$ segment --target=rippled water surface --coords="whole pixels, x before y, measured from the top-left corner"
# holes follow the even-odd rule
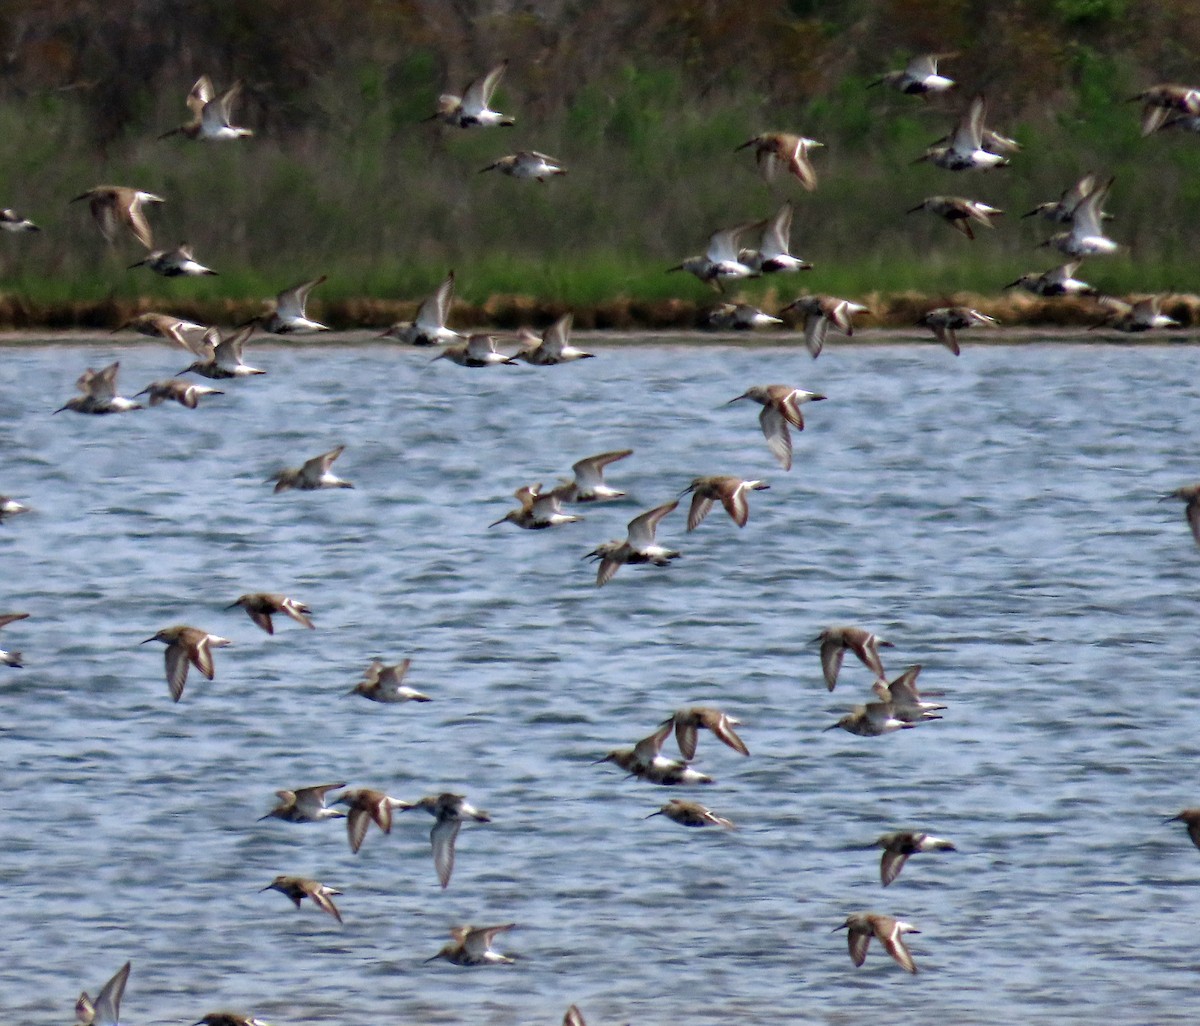
[[[84,367],[119,358],[126,395],[187,362],[164,344],[9,347],[0,352],[0,489],[36,508],[0,527],[0,610],[28,610],[0,639],[25,653],[26,669],[0,668],[0,1005],[10,1023],[68,1023],[74,998],[132,959],[123,1023],[188,1023],[219,1007],[251,1012],[273,1023],[556,1023],[574,1001],[593,1024],[935,1022],[1194,1022],[1200,855],[1168,815],[1200,802],[1196,615],[1200,556],[1169,490],[1200,476],[1200,347],[1059,344],[967,348],[958,360],[936,345],[833,346],[815,363],[799,348],[595,343],[600,358],[567,367],[470,370],[390,347],[257,345],[251,357],[268,375],[232,384],[194,413],[174,405],[118,417],[52,416]],[[350,855],[341,825],[261,822],[276,789],[336,781],[382,788],[403,798],[457,789],[493,814],[494,823],[463,828],[453,882],[442,892],[429,857],[429,817],[418,809]],[[694,796],[739,824],[738,832],[687,830],[650,813],[673,794],[592,761],[647,734],[679,705],[715,703],[742,720],[749,759],[702,735],[696,764],[718,781]],[[871,675],[851,658],[835,693],[826,692],[812,639],[826,623],[863,623],[892,641],[887,668],[923,663],[922,687],[945,694],[945,720],[879,739],[821,730],[867,696]],[[626,567],[602,590],[582,555],[704,472],[768,479],[741,531],[718,509],[691,535],[680,510],[663,522],[659,538],[685,553],[671,568]],[[515,487],[553,480],[581,456],[625,446],[636,452],[608,473],[629,499],[581,510],[586,522],[540,533],[487,525],[512,507]],[[773,463],[750,404],[721,405],[750,385],[773,381],[819,390],[789,474]],[[174,622],[230,637],[210,684],[193,671],[179,705],[167,696],[161,646],[137,643]],[[910,943],[921,972],[910,978],[875,945],[857,970],[835,925],[859,908],[900,915],[922,929]],[[423,964],[463,922],[520,924],[497,945],[521,961],[498,969]],[[435,698],[427,705],[379,706],[344,694],[372,657],[413,659],[410,682]],[[878,852],[857,850],[881,833],[909,826],[953,838],[958,854],[916,856],[887,891],[878,884]],[[340,443],[353,490],[273,495],[266,476]],[[285,621],[270,638],[228,603],[250,590],[283,590],[314,607],[317,631]],[[344,923],[260,889],[279,873],[311,875],[340,890]]]

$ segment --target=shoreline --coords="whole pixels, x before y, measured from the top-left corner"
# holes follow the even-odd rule
[[[1163,346],[1200,344],[1200,331],[1185,328],[1136,333],[1121,332],[1111,328],[1089,331],[1079,326],[1002,325],[992,328],[981,328],[959,338],[964,348],[1041,344]],[[596,347],[617,348],[647,345],[701,346],[716,345],[752,348],[805,348],[803,331],[790,328],[752,332],[687,328],[671,329],[633,329],[588,329],[572,332],[572,337]],[[0,328],[0,347],[69,345],[174,346],[169,340],[128,331],[115,331],[96,328]],[[348,329],[302,335],[255,334],[252,339],[253,348],[368,346],[436,355],[440,347],[417,347],[389,338],[381,338],[375,329]],[[917,327],[865,327],[850,337],[831,335],[824,348],[834,350],[851,347],[939,344],[932,335]],[[491,331],[501,346],[517,340],[513,332],[481,327],[467,330]]]
[[[542,329],[567,312],[574,314],[573,333],[594,332],[616,338],[623,334],[698,332],[707,337],[770,339],[793,334],[803,323],[786,317],[784,326],[749,332],[706,328],[707,315],[722,302],[737,302],[737,295],[709,299],[633,299],[626,297],[575,306],[518,295],[495,295],[479,306],[455,302],[448,321],[459,330],[504,333],[525,326]],[[906,292],[848,297],[867,306],[870,312],[855,316],[855,336],[886,331],[922,336],[915,323],[924,312],[939,306],[968,306],[995,318],[1005,335],[1013,330],[1044,333],[1090,331],[1099,337],[1139,338],[1103,326],[1106,312],[1097,299],[1041,298],[1023,294],[933,293]],[[13,294],[0,293],[0,337],[35,336],[41,332],[112,333],[133,316],[153,310],[201,323],[228,327],[246,322],[265,311],[261,299],[168,300],[158,297],[50,302],[33,302]],[[319,302],[315,296],[310,302],[310,316],[331,326],[333,334],[376,335],[394,323],[413,319],[420,301],[381,300],[365,297]],[[1162,312],[1179,321],[1182,328],[1150,333],[1153,337],[1178,335],[1200,325],[1200,295],[1176,294],[1163,298]],[[994,327],[970,333],[969,339],[998,334]],[[1146,296],[1135,294],[1118,298],[1131,303]],[[778,314],[778,309],[764,303],[765,312]]]

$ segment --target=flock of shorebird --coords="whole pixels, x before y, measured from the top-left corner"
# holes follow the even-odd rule
[[[491,817],[457,793],[436,793],[412,802],[340,782],[278,790],[278,803],[262,818],[304,824],[344,818],[351,852],[358,853],[372,824],[390,834],[394,813],[421,808],[434,818],[431,841],[435,873],[443,889],[452,881],[457,837],[464,823],[489,823]],[[946,705],[926,700],[916,687],[919,664],[888,680],[879,652],[891,644],[859,626],[830,626],[820,634],[820,664],[829,691],[834,689],[848,651],[872,673],[874,697],[826,728],[872,737],[938,720]],[[180,345],[196,358],[183,372],[222,382],[261,374],[243,360],[244,345],[255,328],[282,334],[326,330],[306,315],[306,298],[323,276],[282,291],[264,314],[228,333],[161,313],[143,313],[121,326]],[[456,280],[451,272],[411,321],[391,326],[383,336],[414,346],[441,347],[436,357],[474,368],[516,363],[547,366],[593,356],[571,344],[569,313],[540,334],[523,329],[517,354],[503,354],[490,334],[463,335],[447,326]],[[687,530],[696,530],[718,501],[739,528],[748,523],[750,494],[770,487],[765,481],[726,476],[695,477],[679,496],[631,519],[626,537],[599,544],[586,555],[599,564],[595,584],[606,585],[624,564],[666,566],[681,554],[656,541],[657,526],[691,493]],[[679,709],[631,747],[614,749],[597,762],[614,764],[633,777],[660,785],[709,785],[714,779],[692,767],[701,728],[744,757],[750,754],[733,717],[721,709],[703,706]],[[1074,276],[1082,258],[1114,252],[1119,245],[1105,235],[1103,206],[1113,182],[1086,175],[1059,197],[1029,213],[1065,227],[1047,242],[1072,260],[1047,272],[1024,275],[1011,284],[1043,296],[1095,296],[1095,291]],[[714,232],[704,255],[686,258],[676,267],[723,291],[724,283],[753,276],[804,271],[812,266],[789,252],[793,207],[789,201],[773,218]],[[563,506],[619,500],[626,494],[605,481],[605,470],[633,452],[622,448],[577,460],[572,477],[545,491],[541,483],[523,485],[514,494],[521,505],[495,521],[533,531],[581,521]],[[123,226],[149,252],[135,264],[167,276],[212,275],[187,246],[155,251],[145,208],[164,199],[137,188],[101,185],[80,194],[110,244]],[[984,98],[973,98],[952,133],[918,158],[953,172],[1002,166],[1017,144],[986,127]],[[728,404],[748,400],[762,407],[758,420],[770,451],[784,471],[792,467],[791,429],[804,429],[802,406],[827,397],[789,384],[752,385]],[[145,639],[165,644],[165,674],[172,700],[181,701],[190,666],[212,681],[215,651],[231,641],[194,626],[175,624]],[[171,132],[192,140],[235,140],[253,134],[230,121],[240,84],[218,94],[204,75],[186,97],[193,119]],[[873,937],[908,972],[918,971],[903,937],[919,930],[891,914],[852,912],[836,930],[846,930],[851,960],[861,966]],[[454,95],[442,95],[431,118],[458,128],[512,126],[513,119],[490,108],[505,63]],[[791,133],[763,133],[746,142],[768,180],[784,169],[810,191],[818,182],[809,154],[822,144]],[[863,305],[838,297],[807,295],[785,308],[803,321],[806,346],[816,358],[830,330],[850,335]],[[1173,126],[1200,131],[1200,90],[1158,85],[1140,94],[1146,133]],[[77,382],[79,393],[57,410],[106,415],[141,409],[143,404],[119,394],[115,362],[100,370],[87,369]],[[516,924],[453,927],[450,942],[430,958],[465,966],[511,963],[492,944]],[[881,884],[892,885],[911,855],[955,851],[953,842],[924,832],[898,831],[882,835],[869,847],[882,849]],[[349,693],[379,703],[428,702],[430,697],[404,684],[410,661],[387,665],[376,659]],[[284,594],[245,593],[231,603],[270,635],[280,615],[312,630],[312,608]],[[340,446],[270,477],[276,491],[351,488],[330,469],[344,449]],[[973,239],[972,223],[988,227],[1001,210],[966,197],[934,195],[911,209],[935,214]],[[93,999],[83,993],[75,1009],[81,1026],[115,1026],[131,965],[126,962]],[[939,55],[925,55],[876,82],[916,96],[944,92],[955,84],[938,72]],[[341,923],[335,889],[313,879],[281,874],[262,889],[280,892],[300,908],[305,899]],[[951,351],[959,352],[956,331],[995,321],[974,309],[932,308],[921,320]],[[531,149],[506,156],[483,169],[541,181],[566,172],[561,162]],[[1113,326],[1132,332],[1171,325],[1156,297],[1128,307],[1104,298]],[[152,407],[173,400],[191,409],[221,391],[175,376],[142,389]],[[674,798],[653,812],[685,827],[735,829],[735,824],[697,801]],[[781,321],[744,304],[724,304],[713,317],[726,327],[755,328]],[[1200,482],[1171,493],[1187,502],[1187,518],[1200,544]],[[198,1021],[205,1026],[260,1026],[252,1017],[219,1011]],[[1186,809],[1176,816],[1200,848],[1200,809]],[[30,232],[37,227],[10,210],[0,215],[0,228]],[[0,521],[29,511],[19,501],[0,495]],[[579,1009],[572,1005],[564,1018],[565,1026],[584,1026]],[[0,650],[0,663],[20,667],[20,652]],[[681,758],[661,754],[673,732]],[[27,617],[23,612],[0,615],[0,628]],[[741,248],[742,237],[757,231],[758,249]]]

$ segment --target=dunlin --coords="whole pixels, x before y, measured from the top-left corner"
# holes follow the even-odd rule
[[[626,565],[651,563],[657,566],[665,566],[682,554],[656,543],[655,538],[657,526],[661,520],[678,506],[678,499],[654,508],[632,519],[628,524],[627,537],[624,541],[614,540],[604,543],[587,554],[583,559],[593,559],[599,562],[596,584],[602,586],[610,581],[620,567]]]
[[[25,513],[30,512],[30,507],[27,506],[6,495],[0,495],[0,524],[3,524],[6,519]]]
[[[715,501],[720,501],[731,518],[738,527],[744,527],[748,520],[749,513],[748,496],[751,491],[769,489],[769,484],[759,480],[745,480],[734,476],[719,475],[695,478],[681,494],[694,493],[687,519],[687,529],[690,533],[706,518]]]
[[[312,611],[307,605],[279,593],[250,593],[242,595],[226,609],[240,607],[244,609],[252,621],[270,635],[274,633],[272,614],[284,614],[307,628],[312,629],[314,625],[310,618]]]
[[[223,395],[223,391],[178,378],[171,378],[150,383],[146,388],[135,394],[135,396],[148,395],[149,406],[155,407],[169,401],[174,401],[189,409],[196,409],[201,398],[214,395]]]
[[[509,521],[522,529],[533,530],[545,529],[583,520],[580,516],[563,513],[561,506],[561,496],[557,489],[543,493],[539,484],[520,488],[513,494],[521,504],[520,508],[509,512],[503,517],[489,524],[489,528]]]
[[[332,900],[332,895],[340,895],[344,892],[326,886],[314,879],[295,876],[280,875],[260,891],[275,890],[289,898],[299,910],[302,901],[306,896],[319,908],[333,917],[341,924],[342,920],[340,912]]]
[[[507,59],[491,69],[485,76],[471,81],[466,87],[461,97],[451,94],[444,94],[439,97],[436,112],[424,120],[439,120],[446,124],[462,128],[477,127],[511,127],[514,123],[513,119],[490,108],[494,92],[508,65]]]
[[[764,407],[759,416],[761,428],[769,448],[784,470],[790,470],[792,465],[792,443],[788,424],[803,431],[804,423],[801,407],[805,402],[826,400],[825,395],[786,385],[773,384],[753,386],[724,405],[730,405],[743,399],[749,399]]]
[[[750,754],[748,748],[733,728],[741,723],[723,711],[713,707],[698,706],[680,709],[660,726],[673,726],[678,746],[684,759],[690,761],[695,757],[699,729],[704,727],[727,746],[746,757]]]
[[[1102,296],[1100,303],[1104,310],[1107,319],[1094,327],[1107,327],[1127,333],[1138,333],[1152,330],[1178,328],[1183,327],[1179,321],[1161,312],[1161,308],[1165,295],[1153,295],[1131,304],[1114,297]]]
[[[463,822],[468,819],[483,823],[491,822],[491,817],[487,812],[475,808],[461,795],[445,792],[440,794],[427,796],[401,810],[406,811],[410,808],[422,808],[429,812],[436,820],[431,833],[431,842],[435,867],[442,889],[448,886],[455,863],[455,842]]]
[[[574,477],[571,481],[564,481],[556,491],[563,502],[581,503],[607,501],[622,498],[627,494],[608,485],[603,480],[604,469],[610,464],[632,455],[633,449],[623,449],[603,453],[581,459],[572,465]]]
[[[945,710],[948,706],[924,700],[915,684],[923,666],[918,664],[908,667],[890,682],[883,678],[877,679],[872,686],[872,690],[880,701],[891,705],[896,718],[911,722],[919,722],[925,718],[925,713]]]
[[[215,276],[219,273],[195,261],[192,247],[186,243],[182,243],[173,250],[156,250],[151,252],[143,259],[129,266],[128,270],[144,266],[154,272],[165,277],[194,276]]]
[[[1102,207],[1115,179],[1111,177],[1106,183],[1094,187],[1075,207],[1068,230],[1054,235],[1040,246],[1051,246],[1071,257],[1078,258],[1094,255],[1110,255],[1120,248],[1119,244],[1104,234],[1103,222],[1104,218]]]
[[[913,854],[942,851],[957,851],[955,845],[950,841],[922,832],[903,831],[881,835],[870,847],[881,847],[883,851],[880,867],[881,883],[885,887],[891,884],[900,873],[909,857]]]
[[[917,968],[903,940],[903,934],[920,932],[915,926],[891,916],[867,912],[860,912],[849,915],[844,923],[832,932],[848,929],[848,943],[850,956],[855,966],[860,966],[865,962],[868,946],[873,937],[879,940],[894,960],[910,973],[917,973]]]
[[[993,326],[999,323],[996,319],[977,310],[963,306],[953,306],[936,308],[928,311],[915,323],[919,326],[926,327],[933,333],[936,339],[956,356],[960,355],[960,347],[956,332],[977,325]]]
[[[647,767],[660,758],[661,749],[672,728],[672,721],[667,721],[659,726],[651,735],[639,741],[632,747],[611,750],[607,755],[592,764],[597,765],[611,762],[634,776],[638,771]]]
[[[502,157],[480,170],[480,174],[492,170],[498,170],[504,174],[520,179],[533,179],[543,184],[551,177],[567,174],[567,169],[560,160],[538,151],[520,151]]]
[[[307,823],[347,817],[341,810],[329,808],[326,804],[327,792],[347,786],[343,782],[298,788],[293,790],[282,789],[275,792],[280,802],[258,821],[275,818],[292,823]]]
[[[232,106],[242,91],[242,83],[237,81],[218,96],[208,75],[202,75],[193,86],[185,102],[192,113],[192,119],[187,123],[163,134],[158,138],[163,139],[179,134],[193,140],[208,141],[226,141],[254,135],[252,130],[233,126],[230,119]]]
[[[687,271],[719,292],[724,292],[723,282],[752,276],[754,271],[739,260],[739,241],[745,233],[758,226],[758,222],[749,222],[714,232],[710,237],[705,255],[685,258],[680,264],[668,269],[668,273],[678,271]]]
[[[612,763],[623,769],[631,776],[653,783],[665,786],[704,784],[714,784],[713,778],[690,767],[686,761],[669,759],[660,754],[662,746],[672,729],[673,719],[665,722],[652,734],[636,743],[633,747],[614,749],[593,764]]]
[[[346,480],[338,478],[331,472],[330,467],[344,450],[345,445],[340,445],[331,450],[308,460],[300,468],[287,468],[268,478],[266,483],[275,482],[274,493],[291,489],[310,490],[337,488],[354,488],[353,484]]]
[[[0,663],[17,669],[23,667],[21,651],[6,651],[0,648]],[[21,612],[16,613],[0,614],[0,628],[14,622],[28,618],[30,614]]]
[[[983,148],[984,134],[985,98],[978,94],[957,123],[946,144],[931,146],[916,162],[929,161],[937,166],[951,171],[982,170],[1008,165],[1008,159]]]
[[[401,703],[406,701],[427,702],[432,701],[428,696],[402,683],[411,664],[411,660],[406,658],[396,665],[386,665],[379,659],[374,659],[364,672],[364,678],[347,693],[351,695],[360,695],[372,701],[383,703]]]
[[[1180,813],[1165,820],[1164,823],[1181,822],[1185,824],[1189,836],[1195,846],[1200,849],[1200,808],[1184,808]]]
[[[955,84],[954,80],[938,74],[937,67],[939,61],[956,57],[956,53],[931,53],[914,56],[904,69],[890,72],[870,83],[868,87],[886,85],[905,94],[922,96],[944,92],[952,88]]]
[[[118,1026],[120,1004],[131,969],[131,962],[127,962],[105,983],[94,1002],[86,991],[82,993],[76,1003],[75,1012],[76,1021],[82,1026]]]
[[[517,354],[519,358],[532,365],[547,366],[594,357],[593,353],[587,352],[570,344],[569,338],[572,324],[572,314],[567,312],[545,330],[538,345],[526,348]]]
[[[989,228],[995,228],[990,218],[1003,214],[1003,210],[990,206],[980,201],[958,196],[939,195],[926,198],[923,202],[909,209],[908,213],[924,210],[939,216],[970,239],[975,238],[970,222],[973,220]]]
[[[386,834],[390,834],[394,810],[403,810],[410,807],[410,803],[390,796],[381,791],[366,788],[347,790],[334,799],[334,804],[344,804],[348,807],[347,828],[350,850],[356,854],[360,849],[372,821]]]
[[[446,945],[435,955],[424,961],[428,963],[443,958],[455,965],[464,966],[476,966],[514,963],[515,959],[497,952],[491,947],[497,934],[516,928],[514,923],[488,927],[475,927],[468,925],[451,928],[450,935],[453,941]]]
[[[759,134],[737,147],[735,152],[753,146],[757,165],[766,182],[772,182],[780,168],[795,177],[808,192],[816,189],[817,177],[809,155],[809,150],[822,147],[824,143],[792,133],[772,132]]]
[[[152,312],[139,314],[122,322],[113,332],[131,328],[138,333],[150,337],[159,337],[177,342],[188,348],[187,336],[194,335],[201,336],[209,329],[204,325],[159,312]]]
[[[504,364],[517,366],[518,360],[497,351],[495,337],[484,333],[477,333],[469,336],[466,342],[446,346],[431,362],[441,359],[446,359],[461,366],[476,368]]]
[[[842,625],[825,628],[815,640],[821,642],[820,655],[824,678],[829,691],[833,691],[847,651],[854,653],[861,662],[874,673],[877,679],[885,679],[885,672],[878,651],[880,647],[893,647],[893,644],[862,628]]]
[[[120,366],[119,362],[115,362],[97,371],[89,368],[76,380],[76,387],[82,394],[71,399],[53,413],[69,410],[84,414],[102,415],[143,409],[142,404],[116,394],[116,377]]]
[[[897,715],[897,709],[889,702],[873,702],[857,706],[849,713],[839,719],[836,723],[824,728],[824,731],[840,728],[858,736],[873,737],[903,729],[909,729],[916,726],[918,722],[942,719],[932,712],[905,712],[906,719]]]
[[[455,273],[451,271],[433,294],[422,301],[412,323],[396,322],[378,337],[394,338],[401,342],[416,346],[429,346],[460,341],[462,336],[445,325],[452,305],[455,282]]]
[[[1023,219],[1036,216],[1056,224],[1068,225],[1072,223],[1076,210],[1086,197],[1095,189],[1096,179],[1094,174],[1088,173],[1062,192],[1058,200],[1041,203],[1032,210],[1022,216]]]
[[[805,344],[814,359],[820,355],[828,333],[831,328],[849,337],[853,335],[852,317],[857,314],[870,312],[866,306],[851,301],[828,295],[801,296],[783,309],[782,314],[794,311],[804,316]]]
[[[1200,115],[1200,88],[1168,83],[1161,83],[1150,87],[1131,98],[1129,102],[1142,102],[1143,108],[1141,131],[1143,137],[1148,136],[1161,127],[1170,113],[1177,112],[1193,116]]]
[[[301,283],[281,291],[273,301],[269,301],[269,311],[247,323],[258,323],[265,331],[278,334],[305,333],[331,330],[327,326],[309,318],[306,313],[307,298],[312,290],[326,281],[326,276],[322,275],[316,279]]]
[[[243,358],[244,346],[256,327],[253,323],[235,330],[230,336],[224,336],[215,328],[207,329],[200,340],[190,336],[183,338],[184,344],[199,358],[179,373],[195,373],[213,380],[223,380],[265,374],[263,370],[246,365]],[[175,337],[181,333],[177,330],[171,333],[171,337]]]
[[[41,230],[39,226],[10,208],[0,209],[0,229],[13,233],[21,233]]]
[[[758,250],[744,249],[738,251],[738,260],[747,266],[756,274],[767,274],[811,270],[814,265],[790,253],[790,240],[793,215],[793,208],[791,202],[785,202],[774,217],[762,223],[762,230]]]
[[[730,820],[716,815],[709,808],[698,802],[677,798],[671,799],[658,810],[648,815],[647,819],[659,815],[665,816],[674,822],[686,827],[698,827],[717,826],[730,830],[736,829],[734,823]]]
[[[1185,510],[1185,516],[1197,545],[1200,545],[1200,481],[1179,487],[1164,496],[1164,500],[1172,498],[1180,499],[1186,503]]]
[[[704,326],[718,331],[735,330],[750,330],[769,327],[783,323],[781,318],[770,315],[748,303],[723,303],[707,311]]]
[[[191,1026],[268,1026],[268,1024],[256,1018],[238,1013],[224,1012],[213,1012],[207,1014]]]
[[[1033,294],[1044,297],[1069,296],[1095,296],[1099,294],[1097,289],[1087,283],[1074,277],[1080,265],[1080,260],[1074,260],[1039,274],[1035,272],[1025,274],[1003,287],[1008,288],[1019,287]]]
[[[88,199],[91,213],[107,242],[113,243],[119,227],[124,224],[147,250],[153,249],[153,235],[143,209],[145,203],[164,203],[164,199],[152,193],[129,187],[103,185],[97,186],[74,198],[70,202]]]
[[[172,699],[178,703],[182,695],[187,677],[189,661],[210,681],[214,678],[213,648],[224,648],[233,643],[229,640],[190,626],[179,625],[162,629],[150,638],[144,640],[141,644],[157,641],[166,644],[165,656],[166,676]]]

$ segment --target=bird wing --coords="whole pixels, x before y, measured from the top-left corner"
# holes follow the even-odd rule
[[[115,220],[118,216],[125,221],[138,240],[142,244],[149,250],[153,248],[153,235],[143,209],[143,202],[139,195],[135,194],[125,205],[118,210],[115,206],[108,209]]]
[[[693,496],[687,518],[687,531],[693,531],[708,516],[714,501],[698,490]]]
[[[488,107],[499,82],[507,67],[508,62],[504,61],[491,69],[485,76],[472,80],[465,89],[462,101],[462,109],[464,114],[471,115],[477,115]]]
[[[834,691],[838,675],[843,664],[845,652],[844,646],[838,641],[826,638],[822,642],[820,654],[824,678],[829,691]]]
[[[890,955],[905,969],[911,973],[916,973],[917,969],[909,951],[903,941],[898,922],[889,934],[879,938]]]
[[[814,359],[820,354],[828,333],[829,319],[821,312],[808,312],[805,317],[804,326],[806,347]]]
[[[287,317],[304,317],[307,298],[312,289],[326,281],[328,276],[323,275],[318,278],[281,291],[278,295],[276,301],[276,309],[280,316]]]
[[[302,473],[307,478],[318,478],[328,472],[332,464],[344,451],[345,445],[339,445],[328,452],[310,459],[303,464]]]
[[[119,1008],[131,967],[131,963],[127,961],[104,986],[93,1004],[93,1014],[90,1026],[117,1026],[119,1019]]]
[[[880,868],[881,882],[884,887],[890,885],[900,873],[908,858],[908,854],[884,850],[882,857]]]
[[[630,521],[628,525],[628,543],[634,550],[641,551],[653,544],[658,523],[678,506],[678,499],[669,503],[654,508]]]
[[[782,414],[773,406],[764,406],[759,416],[761,428],[769,448],[784,470],[790,470],[792,465],[792,444],[787,422]]]
[[[171,696],[174,701],[178,702],[182,695],[188,672],[189,658],[183,645],[176,643],[172,643],[167,646],[165,653],[166,676]]]
[[[961,153],[972,153],[981,147],[985,109],[985,98],[981,95],[976,95],[965,113],[960,119],[951,136],[950,145],[952,149]]]
[[[358,852],[363,842],[372,818],[371,814],[366,808],[351,808],[347,815],[347,828],[350,850],[354,853]]]
[[[541,348],[546,355],[556,358],[560,357],[568,341],[573,318],[569,311],[548,327],[542,337]]]
[[[455,854],[455,842],[461,827],[461,820],[448,818],[438,820],[434,825],[431,832],[431,841],[434,862],[439,881],[443,889],[448,886],[454,868]],[[470,944],[468,939],[468,949]]]
[[[116,378],[119,368],[119,362],[114,362],[96,373],[90,380],[88,388],[89,394],[98,399],[113,399],[116,394]]]
[[[789,254],[791,229],[793,216],[793,208],[790,201],[784,203],[775,216],[769,222],[762,235],[760,246],[760,253],[765,258],[777,256],[785,256]]]
[[[722,487],[719,493],[723,505],[727,513],[739,527],[744,527],[748,520],[749,513],[746,482],[740,481],[731,488]]]
[[[860,966],[864,963],[871,938],[871,934],[858,932],[851,930],[848,935],[848,944],[850,956],[855,966]]]
[[[738,256],[738,242],[741,235],[758,223],[752,222],[723,229],[719,229],[710,236],[709,242],[706,252],[706,257],[714,263],[724,261],[737,262]]]
[[[579,460],[572,467],[576,483],[582,490],[591,490],[603,481],[603,469],[607,466],[632,454],[633,449],[624,449],[596,455]]]
[[[418,327],[428,331],[435,331],[444,327],[446,322],[453,297],[455,276],[452,270],[447,277],[442,281],[434,293],[423,301],[419,307],[413,323]]]
[[[185,102],[188,107],[198,119],[202,116],[205,107],[214,97],[214,88],[210,79],[207,75],[201,75],[190,91]]]

